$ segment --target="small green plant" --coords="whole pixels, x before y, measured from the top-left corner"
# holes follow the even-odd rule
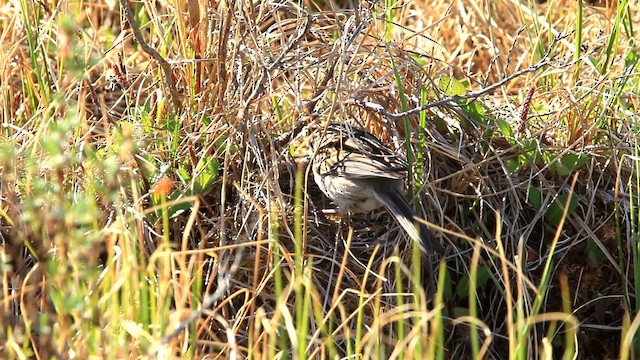
[[[565,208],[564,210],[565,205],[568,205],[567,214],[571,214],[577,207],[577,199],[575,195],[569,196],[569,194],[561,194],[556,197],[550,205],[550,198],[543,195],[541,191],[538,187],[531,185],[528,190],[527,198],[530,204],[537,210],[544,210],[545,220],[545,224],[550,230],[555,231],[562,218]]]

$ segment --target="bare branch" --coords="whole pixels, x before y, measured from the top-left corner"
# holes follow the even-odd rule
[[[202,315],[205,310],[210,308],[216,303],[221,300],[230,288],[230,281],[231,277],[237,270],[239,268],[242,257],[243,248],[239,248],[233,256],[235,257],[233,263],[229,268],[229,260],[231,256],[231,252],[228,250],[221,252],[220,258],[221,260],[218,269],[218,286],[213,294],[207,295],[203,301],[201,307],[180,323],[172,333],[164,337],[160,342],[161,345],[166,345],[168,344],[181,333],[193,322]]]
[[[462,100],[476,99],[489,93],[504,85],[512,80],[525,74],[534,72],[552,63],[550,56],[551,51],[555,44],[569,36],[571,34],[560,35],[555,37],[552,43],[547,49],[540,60],[526,68],[517,71],[505,77],[499,81],[477,91],[470,92],[466,94],[450,96],[434,102],[429,103],[413,109],[398,113],[389,113],[382,105],[353,98],[346,101],[345,105],[355,104],[376,112],[391,119],[397,119],[416,114],[433,107],[440,106],[459,107]],[[572,63],[564,63],[559,67],[567,67]]]
[[[169,62],[162,57],[156,50],[149,45],[147,43],[144,39],[139,25],[135,19],[130,5],[128,0],[120,0],[121,6],[130,25],[136,40],[141,46],[142,50],[158,62],[164,73],[167,86],[169,89],[170,95],[175,109],[179,109],[181,107],[180,96],[176,88],[175,78],[173,76],[172,70]]]

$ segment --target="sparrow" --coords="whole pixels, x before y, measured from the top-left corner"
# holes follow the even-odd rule
[[[427,253],[435,251],[443,254],[444,250],[430,230],[422,223],[415,220],[417,216],[403,193],[404,183],[409,165],[402,156],[385,145],[376,137],[364,129],[349,125],[336,123],[331,123],[327,126],[325,136],[319,136],[313,150],[315,154],[311,163],[314,180],[322,192],[334,202],[340,214],[370,212],[384,206],[395,218],[411,239],[417,243],[423,252]]]

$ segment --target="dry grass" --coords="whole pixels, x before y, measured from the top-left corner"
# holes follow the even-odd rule
[[[539,358],[546,355],[593,358],[632,357],[639,350],[631,341],[637,327],[637,165],[638,50],[631,37],[640,21],[638,4],[579,8],[575,0],[523,5],[516,1],[365,2],[354,10],[352,2],[263,2],[251,3],[157,2],[130,3],[142,37],[159,55],[144,52],[116,3],[14,2],[0,6],[0,53],[3,127],[0,137],[2,300],[0,308],[0,348],[5,358],[298,357],[434,358]],[[449,250],[444,258],[422,257],[385,211],[339,219],[320,210],[332,207],[304,171],[304,135],[329,120],[359,123],[410,157],[413,201]],[[490,91],[481,91],[522,69],[542,65]],[[404,116],[391,116],[452,96],[452,101]],[[159,64],[166,60],[172,71],[169,77]],[[480,91],[474,99],[454,97]]]

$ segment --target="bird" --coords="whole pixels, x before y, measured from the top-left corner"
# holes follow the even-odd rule
[[[425,253],[436,252],[443,254],[444,250],[430,230],[422,223],[414,220],[418,217],[404,195],[403,188],[409,165],[402,155],[386,146],[376,136],[361,128],[346,124],[332,122],[327,125],[325,136],[319,136],[312,150],[314,154],[311,165],[314,180],[320,189],[336,206],[339,214],[358,213],[367,213],[380,208],[385,207],[401,226]]]

